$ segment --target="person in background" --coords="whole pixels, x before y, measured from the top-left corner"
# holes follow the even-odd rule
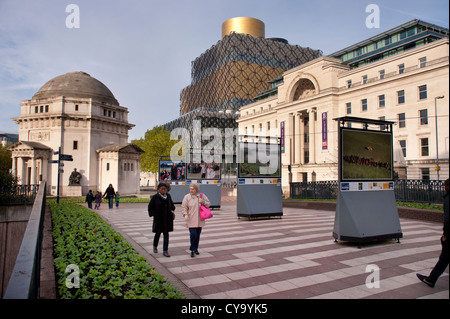
[[[438,261],[428,277],[421,274],[417,273],[417,277],[423,282],[429,286],[433,288],[435,285],[438,279],[446,269],[449,263],[449,208],[449,178],[444,183],[445,192],[443,209],[444,207],[444,221],[443,234],[441,237],[441,244],[442,248],[440,256]]]
[[[159,253],[157,248],[159,241],[161,233],[162,233],[164,238],[163,247],[163,255],[166,257],[170,257],[168,252],[169,240],[169,232],[173,231],[173,224],[175,207],[170,195],[167,191],[167,186],[165,182],[160,182],[157,187],[157,194],[151,197],[148,207],[148,213],[150,217],[153,217],[153,221],[152,232],[155,233],[153,244],[153,253]]]
[[[120,195],[118,191],[117,190],[115,197],[116,208],[117,207],[119,207],[120,197]]]
[[[100,192],[98,191],[97,190],[94,198],[95,204],[95,209],[100,209],[100,206],[102,201],[102,197]]]
[[[89,190],[88,195],[87,193],[85,201],[88,203],[88,208],[91,209],[92,209],[92,203],[94,199],[94,195],[92,191],[93,190]]]
[[[189,230],[190,236],[190,243],[191,257],[195,257],[195,255],[199,255],[198,248],[199,246],[200,236],[202,229],[205,225],[205,221],[200,219],[200,205],[210,206],[210,202],[204,193],[201,199],[200,197],[199,186],[197,183],[191,183],[189,188],[191,193],[185,195],[182,202],[182,213],[186,222],[186,226]]]
[[[115,196],[115,192],[113,187],[110,183],[103,196],[103,197],[108,199],[109,208],[112,209],[113,207],[113,201]]]

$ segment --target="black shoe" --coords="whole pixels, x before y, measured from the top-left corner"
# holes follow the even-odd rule
[[[190,256],[193,257],[195,257],[194,251],[191,251],[191,252]]]
[[[158,253],[157,247],[153,247],[153,251],[154,253]]]
[[[429,278],[418,273],[416,275],[418,278],[420,280],[427,285],[433,289],[435,284],[429,281],[428,279]]]
[[[169,253],[167,252],[169,251],[164,251],[163,254],[165,257],[170,257]]]
[[[197,251],[195,251],[193,252],[197,255],[201,254]]]

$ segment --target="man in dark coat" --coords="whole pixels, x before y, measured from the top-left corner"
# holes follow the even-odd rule
[[[157,248],[159,240],[161,234],[162,232],[164,237],[163,248],[163,255],[167,257],[171,257],[168,252],[169,238],[169,232],[173,231],[173,227],[174,213],[175,207],[170,195],[167,191],[167,183],[162,182],[157,186],[158,192],[151,199],[148,208],[149,217],[153,217],[153,223],[152,230],[155,234],[153,245],[153,249],[154,253],[158,252]]]
[[[428,277],[417,273],[417,277],[423,282],[429,286],[434,287],[436,282],[448,266],[449,262],[449,251],[450,247],[449,242],[450,238],[449,237],[449,178],[444,183],[445,190],[444,203],[444,223],[443,234],[441,240],[442,250],[438,261]]]

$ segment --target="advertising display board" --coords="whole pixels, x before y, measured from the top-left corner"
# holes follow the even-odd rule
[[[393,180],[393,153],[392,136],[391,132],[372,131],[356,129],[342,128],[340,136],[342,148],[340,162],[341,181],[348,181],[389,180]]]
[[[340,240],[361,243],[384,240],[394,239],[398,240],[403,237],[397,209],[394,191],[393,172],[393,134],[392,130],[393,122],[350,117],[337,118],[339,135],[339,191],[337,201],[333,236],[336,241]],[[363,128],[348,128],[360,124]]]
[[[248,142],[249,136],[241,137],[238,143],[238,174],[237,197],[237,216],[250,218],[280,216],[283,216],[281,182],[281,144],[279,138],[263,138],[267,142]],[[250,141],[255,139],[250,137]],[[262,139],[258,138],[256,140],[260,141]]]
[[[186,163],[182,159],[178,159],[174,160],[167,157],[162,157],[159,159],[158,176],[158,181],[160,182],[165,181],[170,184],[170,194],[174,203],[177,204],[181,203],[184,197],[188,193],[188,189],[186,185]]]

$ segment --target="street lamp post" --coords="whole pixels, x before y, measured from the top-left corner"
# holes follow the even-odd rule
[[[440,176],[439,155],[438,142],[438,131],[437,112],[437,101],[438,99],[442,99],[446,96],[439,96],[435,97],[435,122],[436,140],[436,166],[435,168],[437,172],[437,179],[439,182]]]

